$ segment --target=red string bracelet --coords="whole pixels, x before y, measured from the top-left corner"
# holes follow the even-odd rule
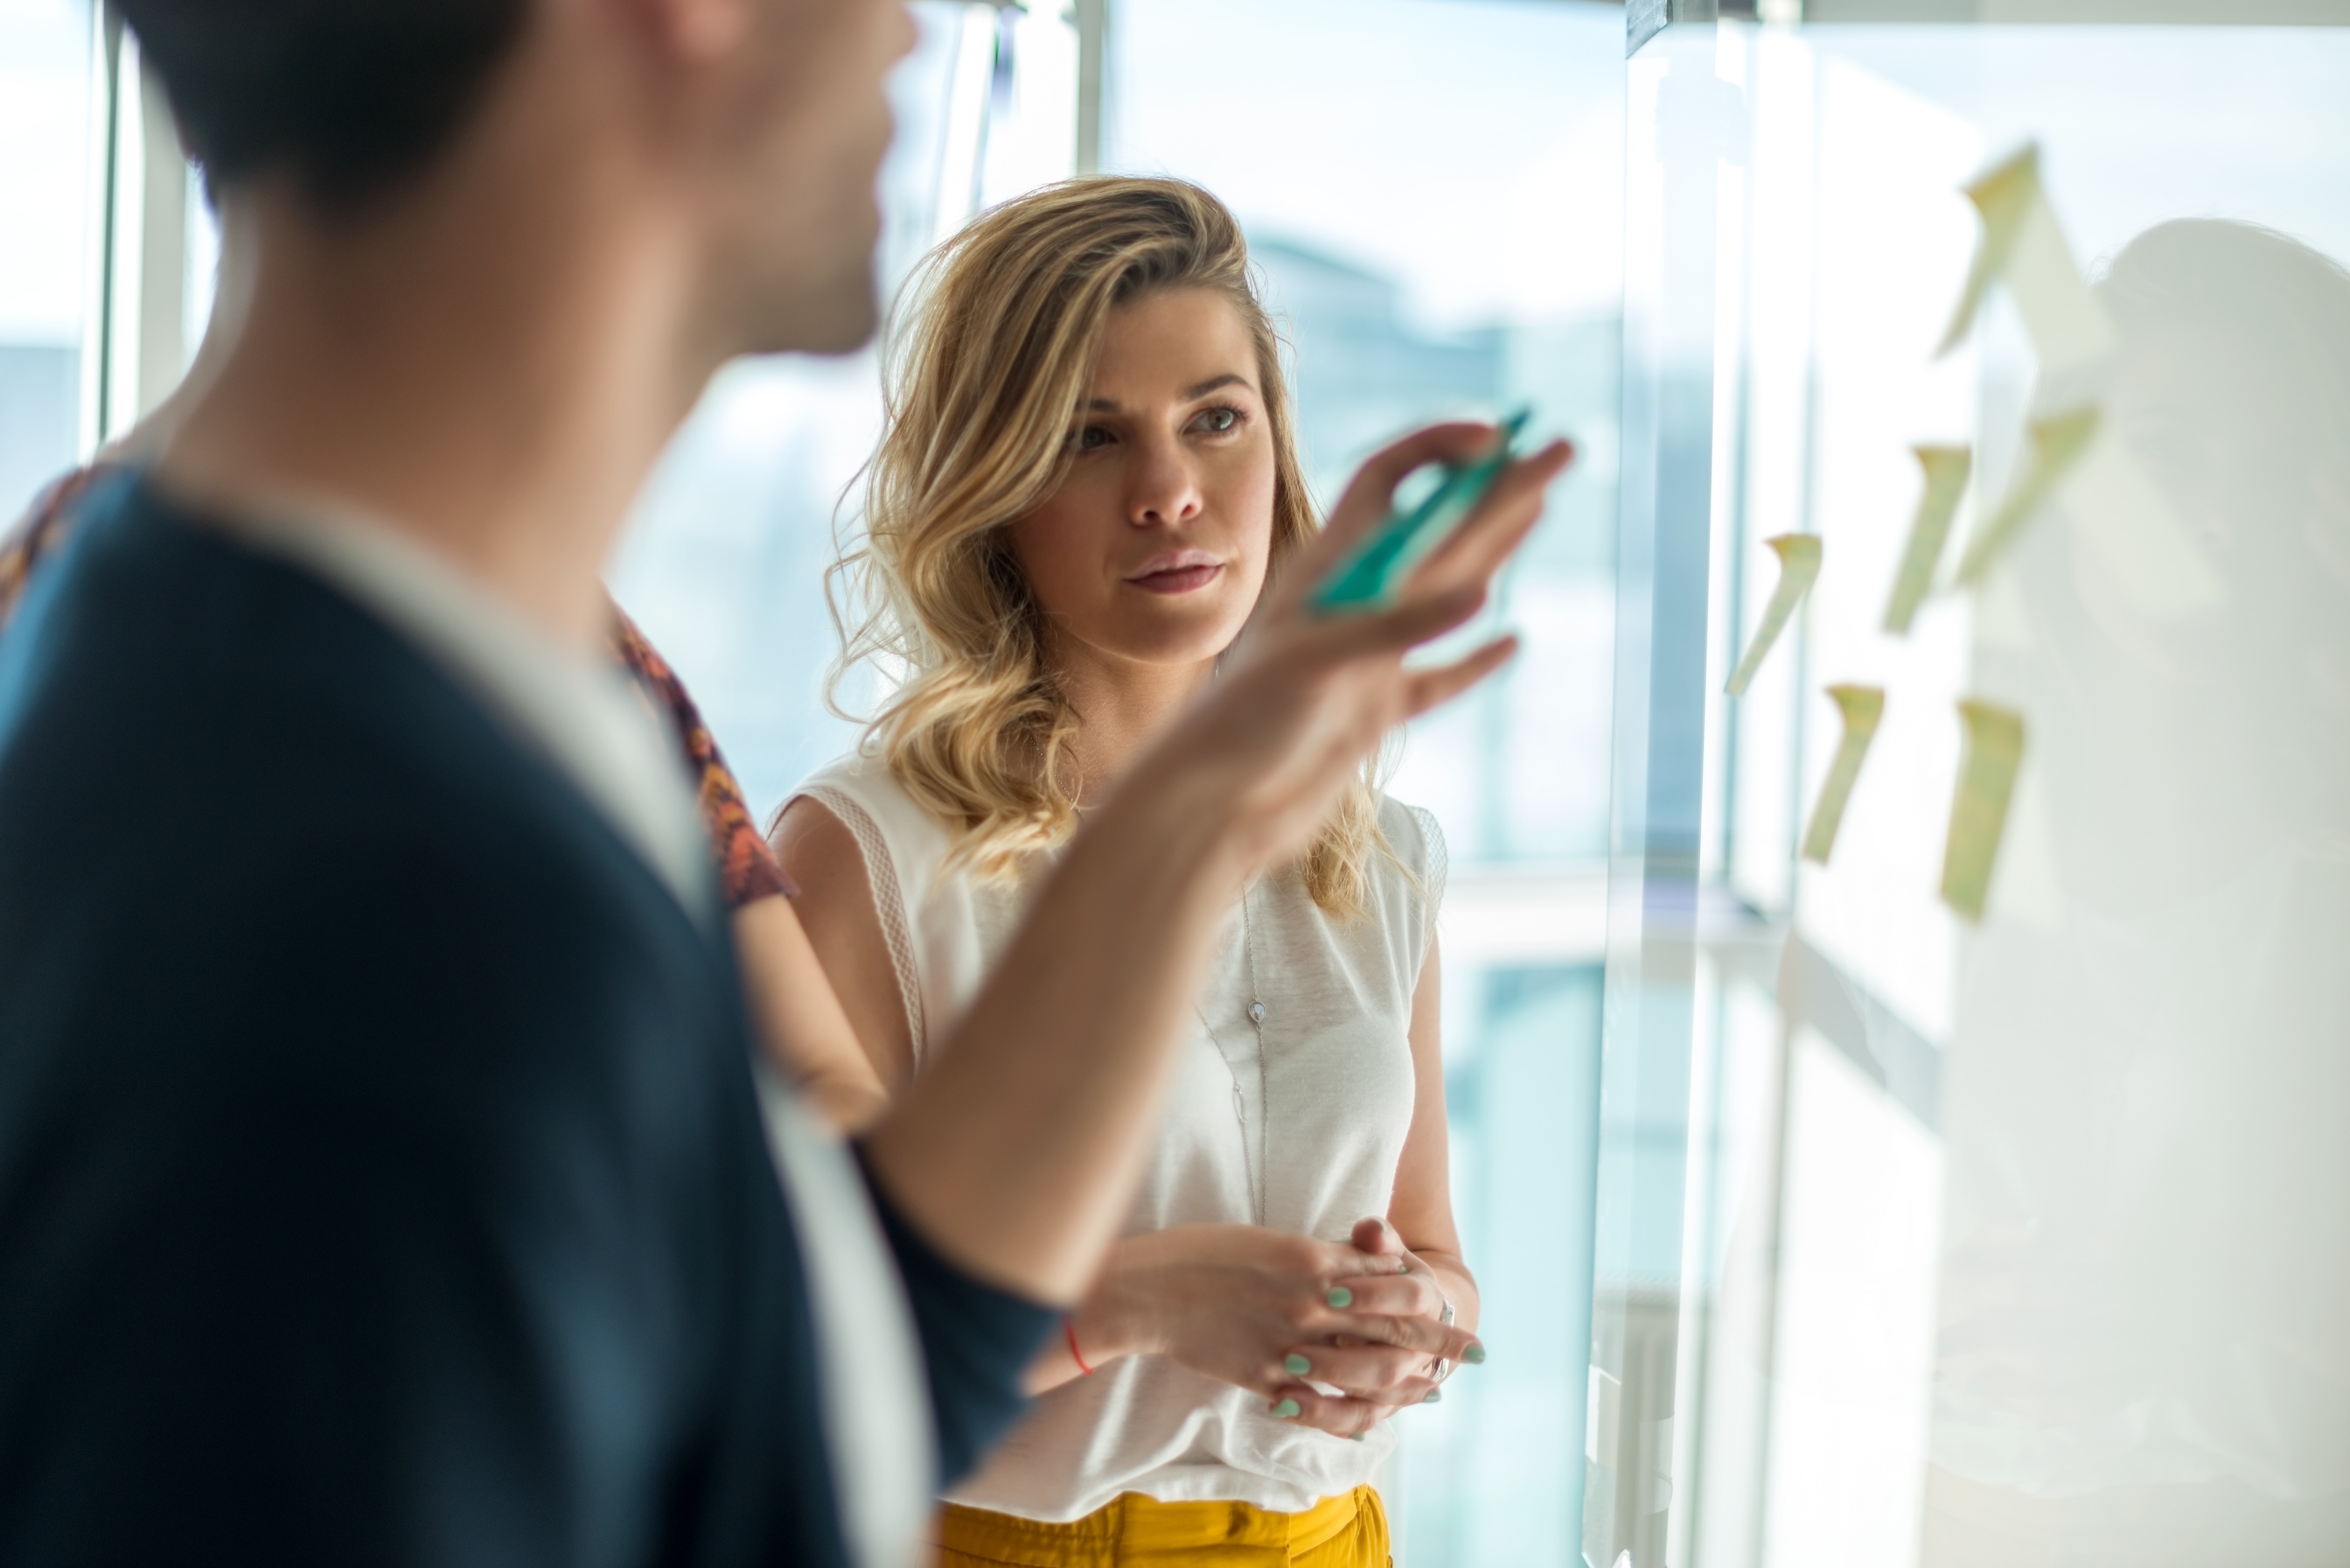
[[[1065,1335],[1072,1356],[1082,1374],[1090,1376],[1095,1370],[1087,1365],[1079,1350],[1072,1315],[1065,1314],[1064,1318]]]

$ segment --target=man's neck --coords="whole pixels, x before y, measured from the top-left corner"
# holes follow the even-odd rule
[[[659,223],[602,223],[595,191],[459,176],[343,225],[317,221],[286,191],[262,192],[256,202],[257,276],[250,312],[233,350],[166,442],[156,465],[159,483],[194,503],[225,510],[338,508],[369,515],[443,556],[557,639],[585,648],[607,629],[601,568],[642,479],[712,369],[682,350],[691,272]]]

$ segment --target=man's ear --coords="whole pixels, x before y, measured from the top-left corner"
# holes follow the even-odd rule
[[[756,0],[619,0],[636,17],[647,33],[684,62],[699,63],[721,57],[737,47],[751,28]]]

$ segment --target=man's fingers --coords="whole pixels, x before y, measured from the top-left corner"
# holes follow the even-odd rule
[[[1406,435],[1374,454],[1359,467],[1333,510],[1324,536],[1341,548],[1392,512],[1394,490],[1413,472],[1432,462],[1468,462],[1490,451],[1500,433],[1495,426],[1470,421],[1454,421],[1427,427]]]
[[[1409,672],[1406,679],[1404,709],[1408,717],[1413,717],[1443,703],[1486,678],[1515,656],[1521,644],[1513,633],[1495,639],[1451,664]]]
[[[1418,570],[1413,580],[1440,587],[1488,576],[1504,560],[1542,515],[1548,484],[1572,462],[1573,447],[1559,440],[1527,457],[1511,463],[1499,474],[1477,507]]]
[[[1468,422],[1451,422],[1418,430],[1384,448],[1362,464],[1330,514],[1322,533],[1284,567],[1269,598],[1285,605],[1297,599],[1320,582],[1372,527],[1392,513],[1395,488],[1413,471],[1431,462],[1465,462],[1487,452],[1500,434],[1494,426]]]
[[[1451,540],[1416,571],[1395,607],[1378,614],[1334,618],[1342,631],[1354,634],[1328,645],[1344,655],[1378,649],[1415,646],[1461,624],[1482,607],[1492,578],[1541,518],[1546,486],[1572,456],[1572,448],[1561,441],[1507,468],[1478,509]],[[1430,689],[1453,693],[1485,672],[1478,670],[1459,685],[1434,684]]]
[[[1399,604],[1383,612],[1322,618],[1344,632],[1321,643],[1326,654],[1341,659],[1418,644],[1457,626],[1481,607],[1487,582],[1541,517],[1545,487],[1573,459],[1571,443],[1555,440],[1535,453],[1505,465],[1476,508],[1407,582]],[[1394,487],[1413,470],[1431,461],[1466,462],[1488,451],[1500,433],[1493,426],[1458,423],[1428,427],[1392,444],[1364,463],[1319,536],[1286,566],[1252,618],[1252,626],[1293,620],[1300,599],[1324,579],[1365,532],[1391,512]]]
[[[1371,614],[1333,618],[1315,626],[1309,634],[1325,656],[1335,664],[1379,653],[1399,655],[1466,623],[1484,607],[1487,586],[1481,580],[1443,591],[1409,597],[1394,607]]]

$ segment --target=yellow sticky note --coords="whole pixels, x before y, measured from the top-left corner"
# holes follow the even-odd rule
[[[1780,579],[1763,612],[1751,642],[1725,685],[1727,695],[1741,697],[1797,607],[1817,578],[1822,560],[1822,543],[1816,535],[1783,535],[1762,541],[1778,556],[1782,567]]]
[[[1866,756],[1883,713],[1885,695],[1882,688],[1839,683],[1825,689],[1842,712],[1844,735],[1824,783],[1801,846],[1801,856],[1824,866],[1828,863],[1845,809]]]
[[[1966,447],[1921,446],[1911,449],[1923,472],[1924,486],[1885,613],[1883,626],[1886,632],[1905,636],[1930,587],[1959,504],[1971,473],[1971,450]]]
[[[1952,909],[1970,920],[1981,920],[2025,742],[2024,719],[2018,713],[1981,701],[1963,701],[1958,704],[1964,729],[1964,742],[1949,826],[1940,894]]]
[[[1959,584],[1978,587],[1994,562],[2035,515],[2096,441],[2101,423],[2101,412],[2092,404],[2033,421],[2027,428],[2027,451],[2021,473],[1995,512],[1977,527],[1954,575]]]
[[[2056,376],[2111,353],[2116,341],[2108,316],[2081,275],[2041,184],[2038,147],[2029,145],[1967,187],[1966,193],[1980,213],[1983,230],[1961,297],[1938,353],[1947,353],[1968,335],[1992,283],[2002,283],[2022,313],[2044,376]]]
[[[1978,211],[1982,230],[1959,303],[1936,355],[1947,354],[1968,336],[1992,284],[2002,276],[2032,203],[2039,198],[2037,146],[2033,143],[1980,177],[1963,192]]]

